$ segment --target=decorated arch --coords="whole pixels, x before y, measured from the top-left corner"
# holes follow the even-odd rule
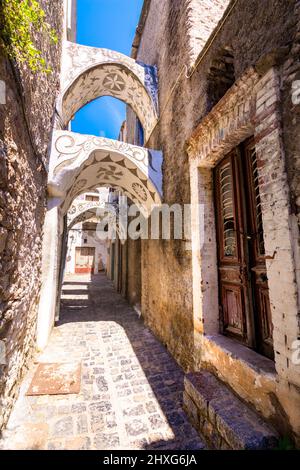
[[[69,122],[78,110],[91,101],[102,96],[111,96],[122,100],[132,108],[138,117],[144,129],[146,141],[156,124],[158,117],[157,92],[157,79],[156,68],[136,61],[129,57],[114,51],[84,46],[66,41],[64,45],[62,67],[62,79],[61,86],[62,92],[58,101],[57,110],[59,118],[59,125],[62,129],[66,128]]]
[[[98,187],[102,186],[114,188],[130,198],[132,202],[138,205],[144,213],[149,215],[153,206],[161,204],[162,184],[161,166],[162,162],[162,152],[150,150],[119,141],[98,137],[78,134],[67,131],[54,131],[49,171],[48,188],[49,196],[57,199],[57,203],[60,207],[62,214],[66,214],[73,200],[81,193],[91,191]]]
[[[114,215],[116,212],[114,205],[104,202],[95,202],[83,201],[82,203],[71,206],[68,212],[67,221],[67,229],[70,230],[79,223],[89,221],[98,222],[101,218],[106,217],[111,214]]]

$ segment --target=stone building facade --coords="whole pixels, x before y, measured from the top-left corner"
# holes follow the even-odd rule
[[[274,425],[283,434],[299,438],[300,424],[300,374],[298,362],[293,355],[299,335],[299,105],[292,102],[292,83],[300,77],[299,46],[300,5],[298,1],[200,1],[153,1],[145,1],[131,55],[138,60],[157,66],[159,87],[159,120],[145,146],[163,150],[163,203],[192,203],[192,250],[187,252],[185,240],[145,240],[129,243],[128,256],[133,259],[132,270],[141,283],[141,311],[146,322],[186,370],[211,372]],[[224,274],[235,276],[220,265],[218,234],[217,191],[216,168],[233,151],[237,151],[252,138],[259,194],[263,232],[265,272],[256,275],[268,282],[268,311],[272,341],[272,352],[259,354],[259,340],[249,341],[234,331],[236,318],[224,320],[224,309],[228,316],[237,314],[243,299],[236,289],[237,279],[224,278]],[[187,378],[185,398],[187,408],[199,427],[203,428],[191,393],[192,386]],[[136,118],[129,108],[127,114],[127,140],[136,143]],[[202,206],[205,225],[199,230],[200,221],[197,204]],[[136,254],[141,252],[141,270],[137,271],[135,262]],[[244,185],[237,175],[235,184]]]

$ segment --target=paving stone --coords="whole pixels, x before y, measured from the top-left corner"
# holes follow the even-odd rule
[[[165,420],[163,420],[163,418],[158,414],[154,414],[156,415],[150,415],[149,418],[150,424],[153,430],[154,429],[160,429],[167,425],[166,424]]]
[[[139,405],[134,407],[133,407],[123,410],[123,412],[124,416],[139,416],[144,414],[145,412],[143,405]]]
[[[94,414],[99,414],[111,411],[112,407],[112,404],[108,401],[101,401],[99,402],[93,403],[89,405],[89,410]]]
[[[136,419],[129,423],[126,423],[126,430],[129,436],[138,436],[138,435],[146,433],[148,430],[148,428],[144,422],[140,420]]]
[[[73,404],[71,408],[71,412],[74,413],[79,413],[84,412],[88,409],[87,408],[86,404],[80,403],[76,404]]]
[[[147,402],[145,406],[146,406],[146,410],[150,413],[153,413],[157,411],[157,407],[155,403],[156,402]]]
[[[66,439],[64,446],[64,449],[69,450],[90,450],[91,448],[91,442],[90,438],[86,437],[75,437],[71,439]]]
[[[112,429],[117,427],[117,423],[116,414],[114,413],[106,415],[105,416],[105,420],[104,418],[105,426],[106,428],[111,429]]]
[[[60,419],[56,421],[56,422],[53,426],[52,435],[58,437],[62,437],[69,436],[73,434],[73,418],[69,416]]]
[[[61,440],[49,440],[48,443],[47,449],[50,450],[63,450],[65,449],[64,442]]]
[[[86,434],[88,431],[88,423],[87,416],[84,414],[82,414],[76,417],[76,430],[77,434],[81,434],[79,435]]]
[[[120,445],[120,441],[119,436],[117,433],[112,434],[102,433],[98,433],[94,438],[94,445],[97,450],[100,450],[113,449],[119,446]]]

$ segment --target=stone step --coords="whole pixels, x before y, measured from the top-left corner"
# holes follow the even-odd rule
[[[259,416],[256,412],[251,409],[235,395],[218,379],[212,374],[206,371],[186,374],[184,382],[184,394],[183,398],[185,411],[196,429],[206,440],[211,447],[217,449],[231,449],[235,450],[250,449],[267,449],[277,447],[279,437],[276,431]]]

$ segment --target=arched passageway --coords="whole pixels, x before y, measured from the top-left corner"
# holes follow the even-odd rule
[[[73,199],[81,193],[100,186],[109,186],[120,191],[138,205],[149,214],[153,205],[161,204],[162,181],[161,176],[162,153],[135,146],[122,142],[95,136],[85,136],[67,131],[54,131],[48,182],[48,188],[49,196],[57,199],[56,202],[64,215],[67,211]]]
[[[80,108],[98,97],[108,95],[122,100],[134,110],[143,127],[146,143],[158,119],[156,68],[135,61],[114,51],[83,46],[65,41],[63,48],[63,53],[61,81],[61,92],[57,102],[57,117],[52,137],[48,179],[48,210],[45,218],[43,248],[42,275],[42,285],[39,309],[37,335],[37,345],[42,350],[46,345],[58,311],[58,297],[60,292],[62,279],[62,261],[66,241],[67,227],[66,215],[73,200],[80,194],[100,186],[111,187],[127,197],[138,206],[143,214],[149,216],[153,207],[161,204],[162,196],[162,153],[160,152],[101,137],[84,135],[66,130],[71,119]]]
[[[113,207],[104,202],[102,202],[99,204],[85,202],[74,208],[77,209],[72,212],[72,208],[68,211],[67,222],[67,230],[69,231],[75,226],[80,223],[91,221],[91,220],[96,221],[100,220],[110,214],[115,214],[115,211]]]

